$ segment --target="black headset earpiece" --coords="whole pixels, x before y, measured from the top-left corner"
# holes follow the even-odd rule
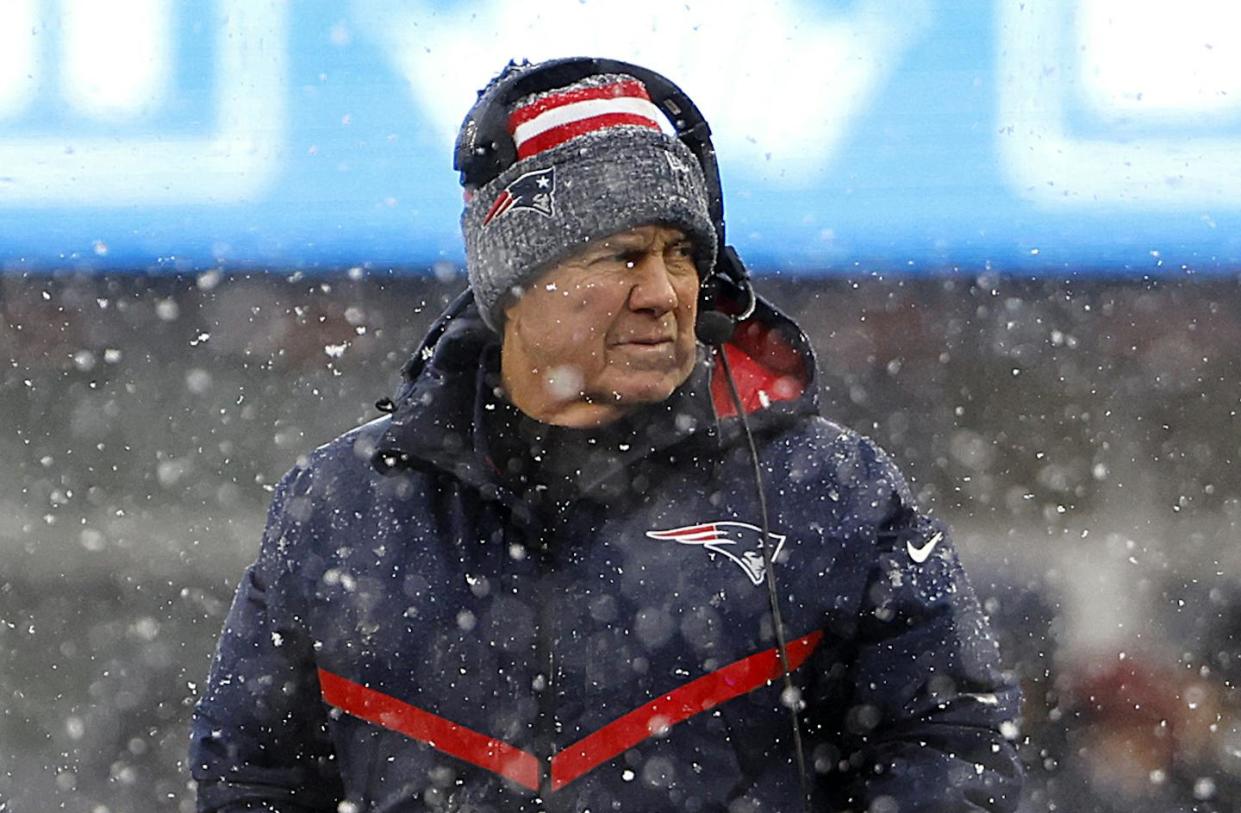
[[[507,129],[508,110],[514,102],[531,94],[552,90],[601,73],[627,74],[644,83],[654,105],[664,112],[679,139],[692,151],[701,167],[706,182],[709,214],[717,235],[717,260],[711,272],[702,282],[696,335],[705,343],[715,345],[728,341],[736,324],[751,315],[757,302],[748,271],[733,248],[726,243],[721,179],[709,126],[696,105],[676,84],[657,72],[624,61],[576,56],[536,64],[512,62],[483,90],[462,124],[455,146],[454,168],[460,172],[462,186],[475,190],[497,177],[516,161],[516,148]],[[720,306],[729,302],[726,313]]]

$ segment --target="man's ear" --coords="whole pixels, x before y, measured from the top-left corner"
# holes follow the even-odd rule
[[[499,310],[504,316],[504,323],[500,332],[502,336],[506,333],[507,327],[517,316],[517,306],[525,289],[521,286],[512,286],[504,293],[499,302]]]

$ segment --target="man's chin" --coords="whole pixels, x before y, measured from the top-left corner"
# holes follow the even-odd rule
[[[636,406],[661,402],[665,400],[688,378],[688,374],[683,375],[678,371],[651,374],[648,380],[629,380],[607,389],[609,400],[619,405]],[[647,378],[645,375],[637,378]]]

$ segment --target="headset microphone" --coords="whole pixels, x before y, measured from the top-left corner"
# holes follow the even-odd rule
[[[731,317],[717,310],[709,310],[699,314],[695,327],[695,332],[698,339],[705,344],[715,346],[724,344],[732,337],[735,327],[735,322]]]

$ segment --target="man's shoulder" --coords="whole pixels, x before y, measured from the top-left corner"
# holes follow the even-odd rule
[[[388,416],[382,416],[347,431],[311,451],[304,461],[306,467],[324,473],[345,472],[374,472],[372,461],[380,440],[389,427],[392,419]]]
[[[908,487],[903,474],[885,450],[872,438],[850,427],[819,415],[813,415],[797,422],[770,440],[768,445],[778,444],[786,462],[788,474],[791,480],[828,482],[847,489],[864,488],[871,490],[877,485],[893,489],[902,500],[908,496]]]
[[[885,466],[892,465],[890,458],[880,445],[870,437],[844,424],[817,414],[805,417],[789,425],[768,442],[777,443],[792,451],[838,458],[845,456],[859,455],[867,460]]]
[[[342,484],[349,483],[355,488],[361,487],[379,475],[371,462],[381,439],[390,422],[389,416],[383,416],[364,424],[360,425],[340,435],[299,458],[293,467],[282,478],[280,490],[297,494],[322,493],[340,493]]]

